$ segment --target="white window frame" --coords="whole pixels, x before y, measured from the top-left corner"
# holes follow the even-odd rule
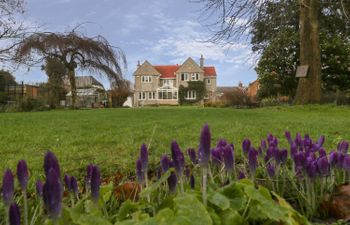
[[[148,92],[148,99],[151,100],[155,100],[155,92]]]
[[[164,79],[163,82],[163,86],[173,87],[173,80],[171,79]]]
[[[189,74],[187,73],[181,73],[181,77],[180,80],[183,81],[189,81]]]
[[[198,81],[199,79],[199,74],[197,73],[193,73],[191,76],[193,81]]]
[[[186,92],[186,94],[185,99],[188,100],[196,100],[197,96],[196,95],[196,91],[194,90],[190,90]]]
[[[144,83],[151,83],[152,81],[152,76],[142,76],[141,80],[143,84]]]
[[[146,94],[145,92],[139,92],[139,100],[146,100],[147,95]]]

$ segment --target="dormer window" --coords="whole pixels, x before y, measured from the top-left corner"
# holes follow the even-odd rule
[[[189,81],[189,74],[187,73],[182,73],[181,76],[181,81]]]
[[[142,76],[142,83],[151,83],[152,81],[152,76]]]

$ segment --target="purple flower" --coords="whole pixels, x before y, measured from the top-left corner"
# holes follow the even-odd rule
[[[163,155],[160,160],[160,164],[162,169],[162,172],[165,173],[170,167],[170,162],[171,162],[167,155]]]
[[[220,139],[218,142],[216,147],[225,147],[227,145],[227,141],[224,139]]]
[[[47,212],[50,218],[54,220],[58,219],[59,216],[61,211],[62,205],[62,194],[63,192],[62,187],[59,176],[54,168],[50,168],[48,172],[48,174],[46,178],[46,181],[43,187],[43,199],[45,206]]]
[[[325,136],[323,135],[322,134],[317,142],[317,148],[319,148],[323,146],[325,140]]]
[[[37,180],[36,185],[36,194],[40,197],[44,196],[43,195],[43,184],[41,180]]]
[[[285,132],[285,136],[288,141],[289,144],[291,145],[293,141],[291,135],[291,134],[287,129]]]
[[[278,157],[277,163],[280,164],[286,164],[288,156],[288,152],[287,149],[283,149],[281,150],[277,153],[278,155],[278,156],[277,159]]]
[[[322,148],[319,148],[319,157],[323,157],[327,155],[327,154],[324,148],[320,147]]]
[[[234,152],[231,146],[230,145],[226,145],[223,150],[223,162],[224,160],[225,170],[229,173],[231,173],[233,169],[234,163]]]
[[[91,182],[91,195],[94,202],[97,202],[99,198],[99,193],[101,181],[101,178],[99,168],[96,166],[94,166],[92,171]]]
[[[3,178],[2,187],[2,194],[3,200],[6,206],[8,206],[11,204],[14,192],[14,180],[13,175],[11,171],[12,170],[7,169],[4,174]]]
[[[345,154],[340,152],[338,152],[337,165],[338,168],[341,169],[342,169],[344,164]]]
[[[65,186],[67,191],[70,191],[71,189],[71,177],[69,175],[65,174],[64,179],[63,178]]]
[[[264,152],[267,148],[267,144],[265,140],[261,140],[261,145],[260,145],[263,151],[264,149]]]
[[[136,174],[137,180],[139,184],[143,184],[145,180],[144,173],[144,171],[142,169],[142,163],[141,159],[138,159],[136,162]]]
[[[50,151],[48,151],[45,156],[44,161],[44,167],[45,175],[48,176],[48,173],[51,168],[53,168],[56,172],[59,178],[61,177],[60,169],[58,161],[54,153]]]
[[[27,165],[25,160],[20,160],[17,165],[17,177],[21,188],[23,192],[24,191],[25,191],[27,187],[28,181],[29,178]]]
[[[71,181],[70,184],[71,190],[76,196],[78,193],[78,185],[77,180],[73,175],[70,180]]]
[[[297,146],[301,146],[303,141],[302,140],[301,134],[299,133],[296,134],[295,142]]]
[[[144,144],[142,144],[140,151],[140,159],[142,163],[142,169],[145,173],[147,171],[148,167],[148,153],[147,146]]]
[[[89,164],[86,169],[86,174],[85,183],[87,191],[89,188],[90,190],[91,179],[93,168],[93,164]]]
[[[196,152],[193,148],[189,148],[187,151],[188,154],[190,159],[191,160],[193,164],[197,164],[197,161]]]
[[[220,167],[221,163],[222,163],[220,150],[218,149],[212,149],[211,152],[211,156],[213,165],[219,167]]]
[[[191,175],[191,171],[189,167],[187,166],[186,165],[185,171],[185,175],[188,179]]]
[[[190,186],[190,188],[193,189],[195,188],[195,179],[193,175],[190,176],[190,182],[189,180]]]
[[[245,175],[243,171],[241,169],[239,172],[238,179],[244,179],[245,177]]]
[[[346,155],[344,158],[343,162],[343,166],[344,170],[346,170],[350,175],[350,155]]]
[[[337,165],[338,159],[338,152],[334,151],[331,151],[329,155],[329,162],[332,167],[335,167],[333,166]]]
[[[173,141],[171,145],[171,149],[172,157],[174,163],[174,167],[177,173],[177,175],[181,177],[183,173],[185,161],[184,162],[184,157],[183,153],[180,148],[176,141]]]
[[[17,204],[15,203],[14,203],[10,205],[9,212],[9,219],[10,225],[19,225],[21,224],[20,220],[21,222],[21,217],[19,208]]]
[[[257,161],[257,155],[258,155],[257,151],[253,148],[251,148],[248,153],[248,160],[250,173],[254,175],[257,167],[258,162]]]
[[[321,176],[329,176],[330,172],[330,164],[329,164],[327,156],[322,156],[324,157],[320,157],[317,161],[317,167],[318,171]]]
[[[345,141],[341,141],[338,145],[338,152],[345,153],[347,153],[347,151],[349,147],[349,143]]]
[[[275,168],[270,162],[267,166],[267,172],[269,176],[270,178],[271,176],[271,178],[275,176]]]
[[[172,172],[171,173],[167,180],[168,181],[168,185],[170,193],[174,193],[176,192],[176,188],[178,180],[177,179],[176,173]]]
[[[248,139],[244,139],[242,143],[242,148],[244,155],[247,155],[251,147],[251,141]]]
[[[208,125],[206,124],[205,124],[201,131],[199,149],[198,153],[199,163],[201,167],[203,167],[207,168],[208,166],[209,161],[210,157],[211,136],[210,130]]]
[[[312,179],[316,178],[317,172],[317,165],[316,161],[308,161],[306,165],[306,172],[309,178]]]

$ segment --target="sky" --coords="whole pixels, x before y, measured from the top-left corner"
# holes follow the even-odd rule
[[[127,68],[124,72],[124,77],[133,82],[133,73],[136,69],[137,62],[147,60],[154,65],[182,64],[186,58],[191,57],[198,62],[201,54],[203,54],[206,66],[213,65],[217,69],[217,86],[237,86],[240,81],[246,85],[255,80],[257,76],[254,70],[255,61],[252,56],[250,43],[234,43],[224,46],[206,42],[212,35],[207,25],[211,23],[211,19],[206,20],[200,16],[203,5],[185,0],[27,0],[23,17],[26,23],[39,26],[43,31],[58,32],[66,32],[81,24],[78,30],[88,36],[102,35],[107,38],[111,45],[119,47],[125,52],[127,60]],[[40,65],[29,70],[23,68],[14,72],[17,82],[23,81],[29,83],[41,82],[47,79],[46,75],[40,69]],[[107,80],[97,75],[96,78],[102,82],[107,89],[109,85]],[[77,75],[96,75],[83,71],[78,71]]]

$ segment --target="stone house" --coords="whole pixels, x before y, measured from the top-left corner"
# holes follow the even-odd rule
[[[134,106],[153,105],[179,105],[179,86],[188,87],[188,81],[203,81],[206,89],[206,95],[204,96],[204,100],[209,101],[215,100],[216,96],[216,71],[214,66],[204,66],[204,59],[202,55],[198,64],[190,57],[184,61],[182,65],[153,65],[146,60],[141,66],[139,63],[137,69],[134,73]],[[197,100],[197,95],[196,91],[190,90],[185,93],[185,100]]]
[[[257,93],[260,87],[260,85],[258,79],[256,80],[251,83],[249,83],[247,90],[247,94],[250,98],[252,101],[256,101],[257,99]]]

